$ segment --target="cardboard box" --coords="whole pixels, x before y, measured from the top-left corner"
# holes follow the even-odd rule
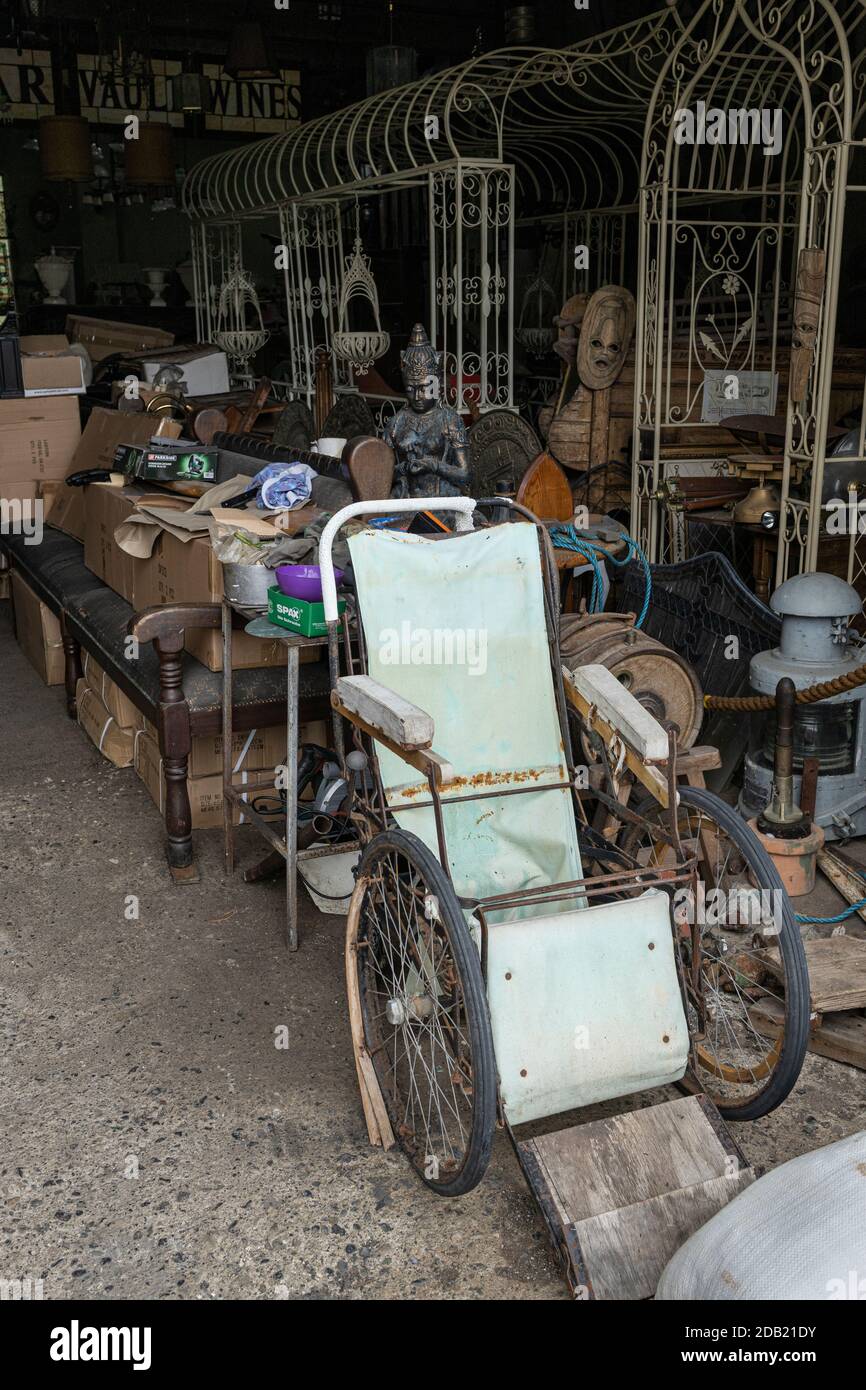
[[[222,566],[213,551],[209,539],[202,537],[184,541],[163,531],[150,559],[134,561],[134,597],[130,600],[137,611],[151,605],[173,602],[221,602],[223,591]],[[235,670],[286,665],[287,651],[280,641],[270,641],[251,637],[242,630],[235,630],[232,637],[233,665]],[[211,671],[222,671],[222,636],[219,629],[187,629],[184,648]],[[316,661],[318,653],[311,649],[309,654],[302,652],[301,659]]]
[[[146,357],[142,364],[143,378],[150,384],[161,368],[167,365],[175,365],[183,368],[183,380],[186,384],[186,394],[193,397],[221,394],[231,390],[226,354],[219,349],[207,344],[198,344],[188,347],[183,347]]]
[[[70,351],[70,344],[64,335],[34,335],[20,338],[22,372],[25,397],[36,397],[53,394],[83,394],[86,389],[84,377],[84,363],[79,355]]]
[[[76,707],[77,721],[97,749],[116,767],[123,768],[133,766],[136,734],[134,730],[121,728],[99,696],[83,678],[78,680],[76,687]]]
[[[105,707],[121,728],[133,731],[144,728],[147,722],[144,715],[138,708],[111,678],[89,652],[82,650],[82,667],[84,679],[90,688],[96,692]]]
[[[222,568],[206,538],[199,537],[185,542],[165,531],[159,536],[152,555],[147,560],[129,555],[116,544],[115,530],[128,519],[141,501],[155,497],[139,486],[119,486],[109,483],[94,483],[85,488],[84,562],[86,566],[139,612],[148,606],[172,602],[220,602],[222,597]],[[281,643],[252,638],[242,631],[233,633],[233,657],[236,670],[286,664],[286,651]],[[187,651],[213,671],[222,671],[222,638],[219,629],[187,629],[185,645]],[[301,652],[302,659],[316,659],[315,650],[308,654]],[[160,495],[160,503],[172,500]]]
[[[188,783],[193,829],[223,828],[222,771],[216,774],[189,777]],[[136,770],[162,815],[165,805],[165,782],[156,731],[149,724],[146,730],[135,735],[134,765]],[[245,766],[233,779],[233,785],[241,789],[250,787],[250,795],[268,795],[268,787],[273,788],[273,780],[256,775],[258,769]],[[328,746],[328,725],[323,721],[315,721],[301,727],[299,742],[314,742]],[[283,746],[282,752],[272,765],[269,761],[264,768],[268,772],[280,762],[285,752],[285,730],[281,728],[258,731],[270,738],[281,734]],[[242,814],[235,807],[234,824],[242,823]]]
[[[0,497],[23,500],[36,498],[38,486],[44,479],[62,479],[69,473],[81,435],[78,400],[72,396],[47,396],[36,399],[21,398],[0,400]]]
[[[129,599],[129,595],[105,574],[110,571],[113,578],[122,579],[121,575],[99,558],[100,552],[114,548],[113,535],[109,538],[104,528],[106,519],[101,499],[89,505],[88,498],[97,487],[111,486],[92,484],[84,488],[63,487],[43,489],[46,505],[45,522],[85,543],[85,564],[114,589]],[[122,438],[134,444],[147,442],[156,426],[153,417],[124,415],[114,410],[97,407],[91,413],[65,474],[96,468],[111,468],[115,451]],[[96,530],[92,531],[88,553],[87,516],[92,506],[94,527],[101,526],[98,548]],[[178,435],[181,427],[168,421]],[[127,512],[117,518],[116,524],[126,517]]]
[[[305,600],[286,596],[276,584],[268,590],[268,616],[271,622],[300,635],[308,637],[326,636],[327,630],[323,602],[314,603]],[[345,600],[339,599],[338,604],[338,615],[342,614],[346,608]]]
[[[161,435],[178,438],[181,432],[179,423],[143,414],[133,415],[97,406],[91,413],[74,454],[73,465],[67,472],[73,472],[94,468],[113,469],[115,452],[120,444],[147,445],[159,426]]]
[[[85,534],[85,489],[81,487],[68,487],[63,480],[45,479],[38,485],[38,495],[44,502],[44,523],[59,530],[83,543]]]
[[[134,586],[136,566],[146,562],[136,561],[117,546],[114,537],[115,530],[135,509],[143,493],[141,489],[117,486],[110,483],[94,483],[87,486],[84,504],[84,564],[100,579],[135,607]]]
[[[202,777],[189,777],[187,784],[191,810],[191,824],[193,829],[217,828],[223,827],[223,799],[221,774]],[[134,768],[162,815],[165,809],[165,782],[162,761],[157,740],[147,732],[139,732],[134,739]],[[242,772],[234,780],[234,785],[243,790],[249,779],[247,773]],[[234,824],[241,824],[241,814],[235,807],[233,815]]]
[[[283,724],[237,734],[232,739],[232,762],[235,772],[274,769],[284,761],[286,754],[286,732]],[[197,735],[192,739],[188,765],[189,776],[198,778],[222,774],[222,735]],[[148,736],[158,743],[158,731],[149,721],[143,720],[143,727]],[[321,720],[315,726],[318,730],[320,722],[325,735],[324,739],[317,736],[315,741],[327,743],[327,728]]]
[[[174,335],[166,331],[149,327],[70,314],[66,320],[65,330],[68,341],[84,343],[94,364],[114,353],[134,354],[171,346],[174,342]]]
[[[22,651],[46,685],[58,685],[63,683],[65,678],[65,664],[59,620],[28,585],[18,572],[13,570],[11,574],[11,589],[14,607],[17,639]]]

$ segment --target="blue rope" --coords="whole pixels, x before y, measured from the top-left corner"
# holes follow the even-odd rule
[[[603,545],[578,534],[571,522],[550,526],[550,535],[554,547],[578,554],[589,562],[593,571],[593,578],[589,609],[591,613],[600,612],[603,606],[604,583],[601,557],[608,559],[617,567],[622,567],[637,559],[642,568],[645,582],[644,600],[634,628],[640,628],[645,620],[651,599],[652,583],[650,567],[647,557],[636,541],[629,535],[623,534],[622,538],[627,544],[627,554],[620,559],[609,554]]]
[[[866,897],[853,904],[844,911],[833,916],[823,917],[814,917],[801,914],[795,914],[796,920],[801,923],[808,924],[832,924],[844,921],[866,906]]]
[[[836,915],[825,917],[814,917],[796,913],[795,917],[798,922],[806,924],[835,924],[846,920],[866,906],[866,898],[863,898]],[[866,874],[855,870],[861,879],[866,879]]]

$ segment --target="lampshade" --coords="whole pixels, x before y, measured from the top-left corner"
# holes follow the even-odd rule
[[[37,126],[42,172],[45,179],[89,182],[93,177],[90,131],[87,119],[70,114],[41,117]]]
[[[261,24],[255,21],[245,21],[235,25],[230,36],[227,58],[224,65],[224,71],[230,76],[236,79],[254,79],[279,78],[279,72],[269,57]]]
[[[150,185],[161,186],[174,184],[174,168],[171,127],[166,124],[140,122],[138,129],[138,138],[125,141],[125,163],[126,181],[128,185]]]
[[[185,71],[171,76],[170,82],[172,97],[172,109],[176,111],[199,112],[208,110],[210,106],[210,89],[208,80],[203,74]]]

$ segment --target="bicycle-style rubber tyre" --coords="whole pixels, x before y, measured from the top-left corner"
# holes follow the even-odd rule
[[[747,1080],[740,1076],[735,1081],[722,1075],[726,1067],[718,1062],[704,1065],[696,1077],[725,1119],[746,1121],[760,1118],[775,1109],[790,1093],[800,1074],[808,1044],[810,1021],[810,992],[807,964],[803,944],[791,904],[774,863],[756,835],[736,811],[715,794],[705,789],[679,786],[680,818],[685,813],[687,826],[698,843],[702,819],[720,829],[742,857],[743,868],[752,886],[772,893],[784,995],[772,995],[784,1009],[783,1032],[760,1069],[755,1075],[750,1094]],[[627,823],[617,839],[621,848],[634,855],[638,852],[641,836],[639,828]],[[651,794],[633,808],[638,814],[651,820],[665,815]],[[715,1072],[718,1079],[748,1088],[734,1096],[704,1083]],[[715,958],[715,966],[728,970],[737,993],[738,968],[732,972],[722,959]],[[724,887],[724,869],[718,863],[709,870],[718,875],[719,885]],[[750,955],[738,949],[735,959]],[[722,990],[716,989],[717,1000],[722,1001]],[[735,1063],[729,1071],[744,1070]],[[760,951],[754,950],[755,960],[760,960]]]
[[[497,1076],[489,1011],[478,949],[473,941],[450,880],[431,850],[416,835],[397,828],[380,832],[365,849],[358,868],[354,904],[358,909],[357,944],[354,954],[365,1044],[374,1066],[394,1135],[420,1178],[432,1190],[443,1196],[461,1196],[478,1185],[489,1163],[496,1122]]]

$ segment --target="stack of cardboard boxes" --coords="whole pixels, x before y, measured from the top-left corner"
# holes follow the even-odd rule
[[[33,338],[23,337],[19,339],[24,395],[0,399],[0,526],[13,534],[18,528],[37,543],[38,502],[44,489],[59,488],[70,469],[81,437],[78,396],[84,389],[82,358],[68,354],[69,344],[64,337]],[[65,673],[59,622],[18,574],[10,571],[5,556],[0,563],[0,596],[13,598],[18,641],[24,653],[46,684],[61,684]]]
[[[88,653],[83,660],[84,675],[77,688],[78,721],[96,747],[117,767],[133,767],[162,813],[165,805],[165,780],[157,730]],[[222,735],[193,737],[188,766],[188,785],[193,829],[222,827]],[[276,770],[285,760],[285,729],[277,726],[234,735],[232,746],[233,782],[242,791],[249,786],[251,794],[261,795],[273,786]],[[303,726],[301,740],[327,743],[328,730],[324,721]]]
[[[147,484],[96,483],[70,489],[63,482],[70,473],[94,468],[111,469],[118,444],[146,444],[158,423],[154,416],[94,408],[82,433],[79,423],[78,395],[84,389],[81,357],[69,354],[67,339],[22,339],[25,397],[0,400],[0,499],[20,505],[41,499],[45,523],[81,541],[85,566],[138,611],[152,605],[174,602],[220,602],[223,593],[222,572],[206,534],[181,535],[158,527],[151,554],[132,555],[118,543],[116,533],[145,499],[185,511],[190,501],[161,492],[157,498]],[[157,731],[88,653],[83,653],[83,675],[77,686],[77,721],[96,747],[117,767],[134,767],[156,804],[164,808],[165,783]],[[59,622],[18,573],[3,570],[2,582],[14,597],[17,637],[23,651],[46,684],[62,684],[65,666]],[[197,737],[193,741],[189,765],[189,788],[193,828],[222,825],[222,739]],[[285,755],[285,730],[279,727],[236,736],[231,754],[237,786],[255,783],[266,787]],[[233,660],[238,669],[286,664],[285,647],[237,632],[233,639]],[[186,649],[213,672],[222,669],[222,642],[218,629],[186,630]],[[118,346],[111,336],[118,325],[70,320],[72,336],[84,340],[95,360]],[[326,725],[312,724],[301,730],[302,741],[328,742]],[[308,651],[301,658],[316,660],[316,652]]]

